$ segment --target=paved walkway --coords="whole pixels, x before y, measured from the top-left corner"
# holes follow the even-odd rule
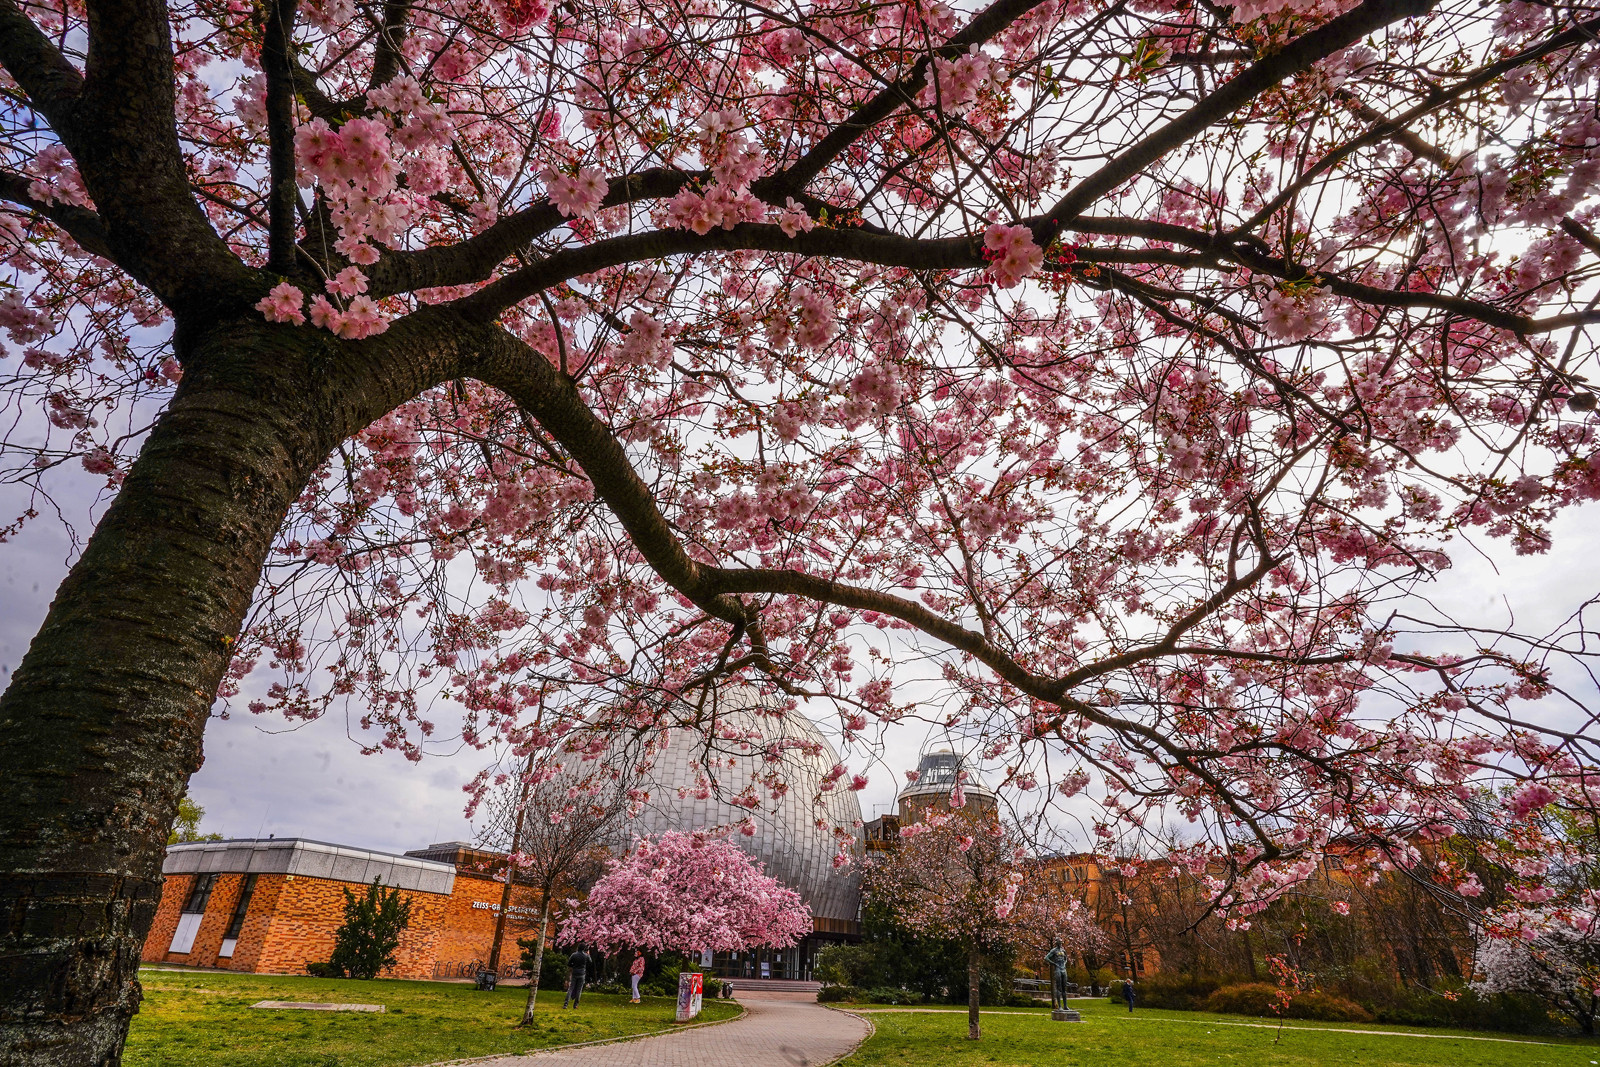
[[[738,998],[748,1013],[738,1020],[618,1043],[612,1042],[577,1048],[491,1058],[473,1062],[484,1067],[757,1067],[820,1067],[847,1055],[868,1036],[871,1027],[859,1018],[818,1005],[813,994],[740,991]]]

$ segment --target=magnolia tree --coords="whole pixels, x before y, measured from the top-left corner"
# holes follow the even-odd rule
[[[1596,930],[1596,916],[1593,909],[1577,917],[1532,908],[1501,918],[1515,925],[1512,936],[1486,939],[1475,957],[1475,989],[1483,993],[1530,993],[1541,997],[1556,1010],[1572,1018],[1587,1036],[1595,1034],[1595,1018],[1600,1012],[1600,930]]]
[[[656,955],[664,952],[743,951],[760,947],[783,948],[793,945],[812,930],[811,912],[796,892],[762,871],[763,867],[728,840],[699,833],[668,832],[654,838],[641,838],[627,856],[611,861],[608,872],[595,884],[583,905],[561,924],[560,936],[563,942],[593,945],[608,953],[631,949]]]
[[[1013,947],[1029,948],[1041,955],[1059,938],[1069,953],[1093,952],[1104,936],[1080,904],[1043,892],[1043,884],[1025,877],[1026,850],[992,814],[959,811],[929,812],[922,821],[901,827],[896,848],[871,856],[865,865],[863,892],[887,909],[896,922],[916,933],[959,941],[967,954],[969,1039],[980,1040],[980,984],[984,952]]]
[[[1371,864],[1415,863],[1415,835],[1448,836],[1473,776],[1519,781],[1505,819],[1546,803],[1595,808],[1586,714],[1558,684],[1565,634],[1522,637],[1403,600],[1465,537],[1537,554],[1558,511],[1600,494],[1591,374],[1599,136],[1595,7],[1506,0],[1041,0],[849,2],[263,0],[258,4],[0,0],[3,469],[19,500],[7,541],[94,486],[107,502],[0,701],[0,913],[24,917],[0,931],[0,1055],[41,1063],[115,1062],[139,995],[134,973],[159,893],[160,854],[215,700],[303,719],[352,702],[366,746],[418,756],[442,717],[470,743],[551,747],[591,713],[649,746],[676,724],[719,738],[698,694],[730,674],[781,700],[832,702],[847,741],[912,712],[899,661],[934,666],[940,719],[982,737],[1014,787],[1094,796],[1104,832],[1164,809],[1195,821],[1194,865],[1235,919],[1309,873],[1331,835],[1370,844]]]

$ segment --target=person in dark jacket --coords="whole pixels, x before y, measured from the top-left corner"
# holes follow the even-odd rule
[[[561,1007],[567,1008],[569,1000],[573,1009],[577,1007],[586,979],[586,972],[590,964],[590,957],[579,947],[568,957],[569,973],[569,985]]]
[[[1122,984],[1122,997],[1126,1001],[1129,1013],[1133,1013],[1136,995],[1132,981],[1125,978]]]

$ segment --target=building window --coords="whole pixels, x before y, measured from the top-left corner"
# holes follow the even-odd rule
[[[246,878],[229,924],[224,935],[224,940],[236,940],[240,935],[259,875],[250,874]]]
[[[212,892],[219,877],[217,873],[197,874],[181,913],[168,952],[176,954],[186,954],[190,952],[200,926]]]
[[[183,914],[203,914],[207,907],[212,892],[218,879],[219,875],[215,873],[197,875],[186,902],[182,909]]]

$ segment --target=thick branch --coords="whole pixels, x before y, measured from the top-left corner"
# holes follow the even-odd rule
[[[27,95],[30,106],[47,120],[55,131],[65,139],[69,134],[71,126],[71,109],[82,89],[83,77],[77,70],[13,0],[0,0],[0,63]]]
[[[153,291],[170,309],[207,314],[252,286],[251,272],[236,258],[213,229],[194,197],[177,136],[173,54],[166,8],[162,0],[91,0],[88,6],[88,51],[82,91],[72,109],[69,129],[59,131],[78,164],[85,185],[104,224],[112,260]]]
[[[795,195],[869,129],[886,119],[902,106],[911,103],[926,83],[928,68],[934,55],[950,58],[990,39],[1044,1],[1042,0],[996,0],[943,45],[916,62],[906,76],[881,91],[840,123],[797,161],[772,180],[774,192]]]
[[[1260,242],[1166,223],[1129,219],[1091,217],[1081,218],[1069,228],[1077,232],[1116,236],[1136,236],[1166,243],[1175,243],[1232,261],[1255,272],[1289,281],[1313,280],[1335,294],[1376,306],[1437,309],[1524,336],[1539,334],[1600,321],[1600,311],[1580,311],[1536,319],[1469,298],[1433,292],[1387,289],[1352,281],[1270,253]]]
[[[472,283],[491,277],[496,267],[530,242],[562,224],[566,218],[543,197],[525,209],[505,217],[478,234],[455,244],[388,253],[370,272],[370,288],[375,294],[388,294]],[[654,168],[613,180],[601,207],[612,207],[641,200],[669,197],[702,174],[667,168]]]

